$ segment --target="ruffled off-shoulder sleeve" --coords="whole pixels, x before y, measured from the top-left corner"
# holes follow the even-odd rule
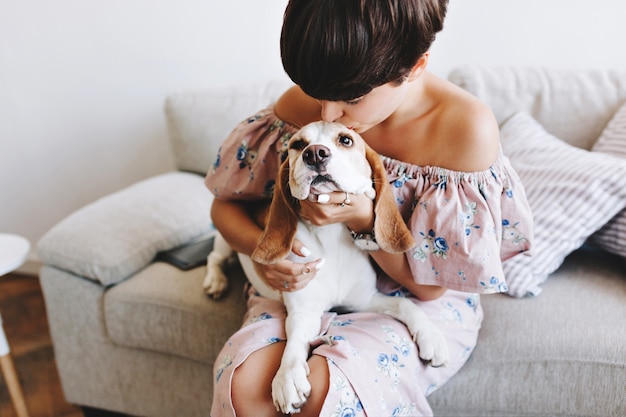
[[[516,256],[527,256],[531,247],[533,228],[532,216],[522,184],[507,158],[501,152],[491,168],[485,171],[468,173],[457,172],[435,167],[417,167],[386,158],[384,160],[400,208],[417,242],[417,246],[406,254],[416,282],[426,285],[435,285],[466,292],[483,293],[504,292],[508,290],[501,262]]]
[[[485,171],[469,173],[458,172],[435,167],[421,167],[382,157],[399,209],[417,241],[417,246],[406,254],[416,283],[427,285],[435,285],[457,290],[475,293],[488,293],[503,292],[508,290],[501,263],[515,256],[527,256],[531,247],[533,221],[522,184],[507,158],[501,152],[491,168]],[[268,199],[272,196],[279,167],[287,155],[287,143],[297,128],[277,118],[271,106],[237,125],[222,145],[215,162],[207,174],[205,182],[210,191],[218,198],[248,200]],[[379,286],[387,293],[391,285],[383,278]]]
[[[290,138],[297,130],[297,128],[277,118],[271,106],[238,124],[220,147],[216,160],[207,173],[205,183],[208,188],[217,198],[247,200],[254,200],[271,198],[273,192],[276,176],[281,163],[287,155],[287,145]]]

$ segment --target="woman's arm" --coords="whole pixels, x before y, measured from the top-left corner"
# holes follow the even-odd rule
[[[262,233],[261,227],[253,220],[252,213],[252,203],[244,201],[224,200],[216,198],[213,203],[211,211],[211,217],[216,227],[225,239],[235,251],[249,256],[255,250],[259,238]]]
[[[430,301],[441,297],[446,291],[445,287],[426,285],[421,285],[416,283],[409,266],[405,253],[401,253],[393,254],[380,250],[375,252],[371,252],[370,255],[378,265],[388,276],[411,292],[414,296],[423,301]]]

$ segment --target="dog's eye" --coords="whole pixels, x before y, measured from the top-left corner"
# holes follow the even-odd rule
[[[307,146],[307,143],[302,139],[296,139],[291,142],[289,146],[289,149],[293,149],[299,151],[303,149]]]
[[[347,147],[348,147],[352,146],[353,142],[353,140],[351,137],[344,135],[340,135],[339,138],[339,143],[344,146]]]

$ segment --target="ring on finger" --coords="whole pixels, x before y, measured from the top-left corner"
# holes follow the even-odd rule
[[[304,266],[306,267],[302,268],[301,272],[304,276],[305,275],[311,272],[311,268],[308,266]]]
[[[349,197],[349,193],[347,192],[345,192],[345,197],[344,201],[340,204],[341,207],[345,207],[345,206],[350,204],[351,202],[351,201]]]
[[[283,284],[283,288],[285,289],[289,289],[289,285],[287,281],[284,281]]]

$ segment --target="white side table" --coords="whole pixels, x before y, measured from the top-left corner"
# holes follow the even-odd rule
[[[0,314],[0,363],[9,392],[17,413],[17,417],[29,417],[29,414],[12,358],[10,354],[10,350],[6,336],[2,326],[2,318]],[[30,249],[30,243],[25,238],[16,235],[0,233],[0,277],[20,267],[25,261]]]

